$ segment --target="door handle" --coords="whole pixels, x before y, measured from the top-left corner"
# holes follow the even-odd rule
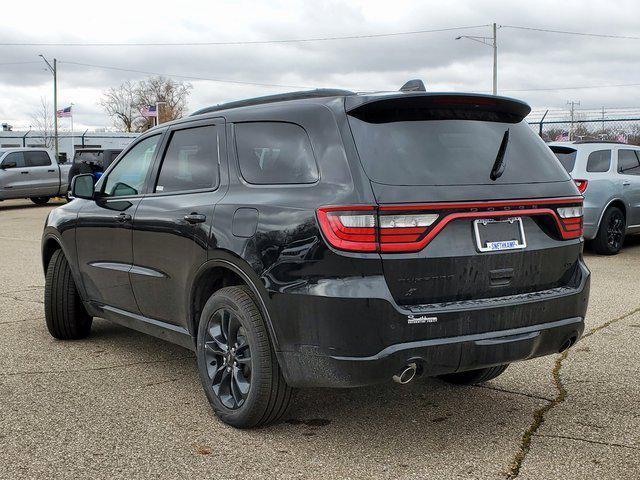
[[[197,212],[191,212],[193,213],[184,216],[184,220],[189,223],[192,224],[202,223],[206,221],[206,216],[202,214],[198,214]]]
[[[55,170],[53,169],[48,169],[50,170],[46,170],[51,173],[55,172]]]
[[[22,171],[19,173],[24,174],[29,174],[29,172],[27,171]]]
[[[131,215],[130,215],[123,212],[114,218],[117,220],[117,221],[123,223],[131,220],[132,219]]]
[[[624,186],[628,186],[632,183],[629,181],[624,181],[622,185]]]

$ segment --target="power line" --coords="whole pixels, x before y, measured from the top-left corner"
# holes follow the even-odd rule
[[[630,83],[628,84],[616,84],[594,85],[577,86],[565,87],[558,87],[523,89],[501,89],[502,92],[524,92],[547,91],[577,90],[583,89],[606,88],[634,87],[639,87],[640,83]]]
[[[307,89],[315,87],[295,85],[276,84],[253,82],[221,79],[205,77],[155,72],[103,65],[91,64],[69,61],[60,61],[57,63],[72,65],[109,70],[121,71],[146,75],[158,75],[168,77],[179,78],[187,80],[204,81],[209,81],[221,83],[244,85],[274,87]]]
[[[511,25],[500,25],[501,28],[507,28],[540,32],[562,34],[580,36],[603,38],[619,39],[636,40],[640,40],[640,37],[636,36],[632,36],[609,34],[602,34],[583,32],[569,31],[559,30],[540,28],[521,26]]]
[[[87,43],[79,42],[0,42],[0,46],[20,46],[91,47],[122,47],[183,46],[230,46],[266,44],[275,44],[298,43],[350,40],[403,36],[471,29],[484,27],[488,27],[489,24],[465,26],[410,31],[370,34],[318,37],[295,39],[286,39],[239,41],[199,42],[121,42],[117,43],[105,42],[89,42]]]

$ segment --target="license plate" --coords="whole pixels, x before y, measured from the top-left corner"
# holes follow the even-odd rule
[[[474,221],[474,230],[477,247],[480,252],[500,251],[520,249],[526,248],[526,242],[522,219],[518,217],[504,219],[479,219]]]

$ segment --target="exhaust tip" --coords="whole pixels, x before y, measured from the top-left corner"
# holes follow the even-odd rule
[[[573,335],[570,337],[563,343],[557,353],[561,353],[565,351],[575,344],[577,340],[577,335]]]
[[[417,365],[414,363],[409,363],[395,375],[391,378],[397,383],[402,384],[407,384],[415,378],[417,370]]]

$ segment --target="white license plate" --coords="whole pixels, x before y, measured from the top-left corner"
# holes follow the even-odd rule
[[[526,248],[526,242],[522,219],[518,217],[503,219],[479,219],[474,221],[474,231],[477,247],[480,252],[502,251],[520,249]]]

